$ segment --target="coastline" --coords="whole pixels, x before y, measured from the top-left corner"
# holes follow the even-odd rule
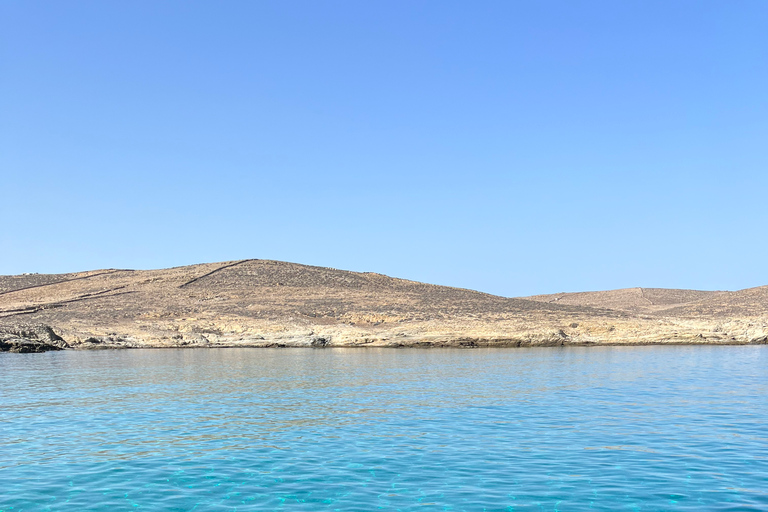
[[[768,334],[754,335],[722,335],[709,332],[691,332],[639,337],[623,336],[621,332],[612,331],[610,336],[591,337],[587,338],[567,335],[564,331],[545,333],[485,337],[454,335],[433,335],[345,337],[313,334],[281,335],[235,338],[228,336],[200,336],[193,339],[144,339],[134,336],[92,336],[67,340],[48,325],[32,325],[0,326],[0,352],[25,353],[35,353],[64,350],[124,350],[149,348],[158,349],[190,348],[194,349],[231,348],[307,348],[314,349],[337,348],[393,348],[397,349],[420,348],[459,348],[463,349],[486,348],[573,347],[640,346],[660,345],[719,346],[768,345]]]

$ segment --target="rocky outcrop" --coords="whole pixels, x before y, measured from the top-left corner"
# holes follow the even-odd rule
[[[36,324],[32,325],[22,324],[12,324],[10,325],[0,325],[0,352],[31,353],[36,353],[54,350],[62,350],[70,347],[62,337],[56,334],[50,326],[43,324]]]

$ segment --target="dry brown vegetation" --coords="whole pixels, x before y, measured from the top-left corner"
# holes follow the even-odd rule
[[[473,291],[397,279],[373,273],[360,273],[267,260],[248,260],[145,271],[111,269],[59,275],[0,276],[0,349],[25,351],[44,345],[77,348],[160,346],[329,346],[340,345],[397,346],[448,345],[453,346],[660,343],[765,343],[768,332],[768,287],[731,292],[649,289],[641,288],[515,298],[506,298]]]

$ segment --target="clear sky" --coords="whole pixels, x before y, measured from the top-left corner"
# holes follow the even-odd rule
[[[155,268],[233,259],[266,258],[384,274],[510,296],[639,286],[708,289],[737,289],[768,284],[768,1],[710,1],[539,1],[332,1],[68,1],[0,0],[0,274],[65,272],[98,268]]]

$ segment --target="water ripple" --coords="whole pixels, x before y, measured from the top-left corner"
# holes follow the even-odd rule
[[[187,511],[336,510],[535,511],[626,510],[734,511],[768,509],[768,440],[763,427],[768,421],[768,347],[616,347],[500,350],[288,350],[256,349],[69,352],[23,355],[0,353],[0,512],[42,510],[172,510]]]

